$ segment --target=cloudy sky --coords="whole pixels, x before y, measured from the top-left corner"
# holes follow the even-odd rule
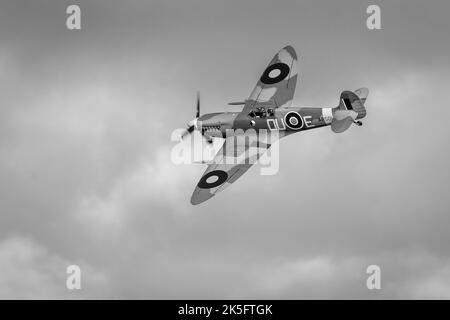
[[[0,3],[0,298],[344,298],[450,298],[450,265],[449,128],[450,108],[446,97],[450,80],[449,1],[368,1],[171,0],[45,1],[5,0]],[[367,86],[371,91],[367,104],[368,114],[362,127],[354,126],[340,135],[325,127],[285,138],[280,144],[280,170],[276,176],[261,176],[257,165],[230,188],[202,205],[190,206],[190,196],[205,167],[172,164],[170,134],[194,116],[195,92],[200,89],[204,113],[239,109],[226,103],[246,98],[271,57],[287,43],[295,47],[300,59],[295,105],[337,106],[340,91]],[[82,290],[66,290],[66,268],[75,263],[82,269]],[[381,5],[382,31],[366,29],[366,8],[371,4]],[[382,290],[366,289],[366,267],[373,264],[381,266]],[[81,30],[66,29],[66,7],[71,4],[81,5]]]

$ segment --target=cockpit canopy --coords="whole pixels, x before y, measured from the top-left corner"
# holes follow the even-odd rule
[[[257,107],[253,109],[252,109],[248,115],[253,118],[263,118],[270,117],[274,116],[274,110],[273,108]]]

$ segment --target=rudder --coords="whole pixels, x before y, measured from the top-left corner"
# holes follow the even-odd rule
[[[343,111],[356,112],[356,117],[353,119],[360,119],[365,117],[367,113],[365,108],[364,103],[356,93],[351,91],[343,91],[341,94],[338,109]],[[364,97],[364,101],[365,101],[367,96],[365,92],[359,91],[360,94]]]
[[[343,91],[340,96],[339,106],[332,110],[333,115],[333,119],[331,125],[332,132],[339,133],[346,131],[353,123],[360,125],[363,123],[357,120],[365,117],[367,113],[364,104],[369,92],[367,88],[361,88],[354,91],[356,92],[348,91]]]

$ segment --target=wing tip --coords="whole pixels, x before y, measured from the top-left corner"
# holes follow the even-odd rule
[[[214,194],[208,193],[200,193],[195,190],[191,197],[190,202],[193,206],[198,205],[208,200],[214,196]]]
[[[194,199],[194,197],[192,197],[190,201],[191,205],[195,205],[194,206],[199,204],[201,203],[205,201],[199,201],[198,199]]]
[[[295,50],[292,45],[288,45],[286,46],[281,50],[284,50],[288,52],[292,57],[293,59],[298,60],[296,51]]]

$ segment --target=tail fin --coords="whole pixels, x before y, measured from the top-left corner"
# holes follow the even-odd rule
[[[364,105],[369,92],[367,88],[359,88],[355,92],[347,91],[342,91],[340,98],[339,106],[333,109],[333,119],[331,124],[331,128],[333,132],[338,133],[343,132],[349,128],[352,123],[362,124],[356,120],[364,118],[366,115],[366,109]]]

